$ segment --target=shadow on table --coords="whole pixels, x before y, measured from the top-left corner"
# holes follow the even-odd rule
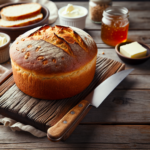
[[[109,125],[113,125],[122,124],[129,121],[127,119],[129,115],[125,110],[132,106],[132,102],[135,100],[127,93],[130,91],[126,90],[117,90],[113,91],[97,109],[93,107],[78,126],[72,134],[65,142],[66,143],[70,144],[71,142],[76,143],[90,143],[96,141],[95,137],[99,137],[100,140],[102,140],[101,137],[102,133],[103,135],[105,134],[101,129],[101,127]],[[134,86],[134,82],[130,81],[130,83],[128,89],[130,89],[130,87]],[[129,79],[125,80],[128,81]],[[124,117],[124,118],[122,117],[123,115]],[[86,147],[87,146],[83,147],[86,148]]]

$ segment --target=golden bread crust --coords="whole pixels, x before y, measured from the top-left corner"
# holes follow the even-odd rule
[[[39,34],[43,36],[42,39],[38,38],[33,34],[25,38],[19,38],[21,39],[15,41],[11,47],[10,52],[11,59],[24,69],[29,71],[31,70],[39,74],[53,74],[58,73],[60,74],[66,72],[71,72],[85,65],[94,58],[97,54],[97,48],[95,43],[92,38],[88,36],[89,35],[85,33],[85,38],[82,38],[88,48],[87,47],[86,51],[82,49],[79,44],[75,43],[73,44],[67,42],[63,39],[59,37],[58,38],[62,40],[66,45],[64,46],[63,42],[61,46],[60,43],[58,48],[54,42],[53,44],[49,43],[49,38],[51,39],[50,35],[47,39],[47,34],[45,35],[42,33]],[[70,53],[69,50],[65,50],[63,49],[65,48],[67,49],[67,45],[70,49]],[[38,32],[40,31],[42,30],[38,30]],[[51,34],[54,35],[54,33]]]
[[[97,47],[94,41],[87,33],[82,30],[75,28],[71,27],[64,27],[60,26],[50,27],[46,25],[46,26],[39,28],[35,31],[35,29],[33,33],[31,32],[18,38],[12,45],[10,49],[10,55],[12,62],[14,77],[16,84],[23,92],[29,95],[37,98],[46,99],[58,99],[67,98],[75,95],[79,93],[85,89],[91,82],[94,76],[95,72],[96,61],[97,55]]]
[[[91,82],[94,76],[96,63],[96,56],[89,64],[81,69],[75,71],[71,73],[67,73],[60,75],[54,75],[47,77],[35,75],[32,71],[25,71],[21,68],[18,66],[12,61],[13,72],[14,78],[16,84],[19,88],[21,90],[25,93],[33,97],[41,99],[54,100],[66,98],[71,97],[83,91]]]

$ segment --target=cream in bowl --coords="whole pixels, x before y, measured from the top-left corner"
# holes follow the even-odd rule
[[[62,16],[71,17],[79,17],[84,15],[85,13],[84,9],[81,9],[83,8],[76,6],[71,5],[73,4],[68,4],[67,6],[62,9]]]
[[[60,24],[63,25],[72,26],[82,29],[86,28],[85,27],[85,23],[86,17],[88,13],[88,10],[85,8],[84,7],[70,4],[67,5],[67,6],[60,8],[58,12],[60,20]]]
[[[10,38],[7,34],[0,32],[0,63],[6,62],[9,58],[9,50]]]
[[[3,46],[6,42],[7,44],[7,38],[3,35],[1,35],[0,38],[0,46]]]

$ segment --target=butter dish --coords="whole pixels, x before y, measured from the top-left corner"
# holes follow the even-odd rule
[[[132,40],[124,42],[118,44],[115,46],[115,50],[117,54],[120,58],[121,60],[128,64],[135,65],[137,65],[143,63],[149,59],[150,57],[150,47],[147,45],[141,42],[138,42],[137,40],[137,42],[147,50],[146,56],[145,56],[141,58],[130,58],[125,56],[120,53],[120,47],[127,44],[134,42],[136,41],[131,41]]]
[[[2,44],[0,47],[0,63],[6,62],[9,58],[9,47],[10,43],[11,39],[10,41],[10,36],[4,33],[0,32],[0,37],[5,37],[6,39],[6,43]]]
[[[67,6],[60,8],[58,12],[59,15],[60,25],[63,25],[76,27],[82,29],[86,28],[85,27],[85,23],[88,12],[88,11],[85,7],[74,5],[72,6],[75,8],[83,11],[83,14],[75,15],[77,16],[70,15],[66,16],[68,15],[64,15],[64,12]]]

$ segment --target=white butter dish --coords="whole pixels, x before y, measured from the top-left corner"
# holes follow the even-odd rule
[[[7,42],[1,46],[0,47],[0,63],[2,63],[6,62],[9,58],[9,47],[10,43],[11,39],[10,41],[10,36],[4,33],[0,32],[0,36],[5,37],[7,41]]]
[[[60,25],[63,25],[76,27],[82,29],[86,28],[85,27],[85,23],[88,12],[88,11],[85,7],[74,5],[74,7],[78,7],[80,9],[84,12],[84,14],[80,16],[72,17],[64,16],[63,14],[63,10],[64,10],[66,6],[59,9],[58,13],[59,15]]]

